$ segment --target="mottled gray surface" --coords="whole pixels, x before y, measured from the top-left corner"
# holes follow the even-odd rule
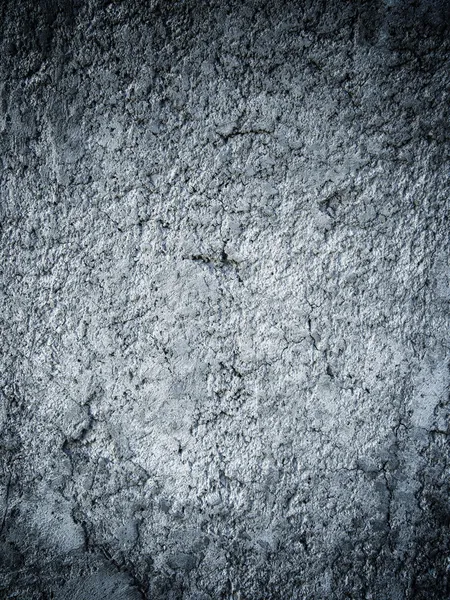
[[[299,2],[195,1],[7,0],[0,7],[1,295],[2,341],[1,390],[0,598],[27,600],[361,600],[448,599],[450,554],[448,353],[449,249],[449,3],[434,1]]]

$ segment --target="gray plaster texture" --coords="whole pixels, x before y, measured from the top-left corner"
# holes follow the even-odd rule
[[[6,0],[0,4],[0,149],[1,285],[0,598],[24,600],[442,600],[450,598],[449,360],[449,3],[434,1],[270,1]]]

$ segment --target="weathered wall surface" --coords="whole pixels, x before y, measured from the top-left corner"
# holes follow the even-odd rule
[[[444,2],[408,1],[326,2],[207,1],[166,2],[79,0],[9,0],[1,5],[1,175],[0,184],[2,300],[0,559],[0,598],[76,600],[198,600],[447,599],[450,595],[448,568],[450,535],[448,417],[449,186],[448,177],[449,4]]]

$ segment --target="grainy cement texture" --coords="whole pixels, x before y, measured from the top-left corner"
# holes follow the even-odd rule
[[[306,2],[194,1],[9,0],[1,4],[1,236],[2,302],[0,560],[0,598],[27,600],[361,600],[446,599],[450,597],[448,348],[449,254],[449,3],[428,1]]]

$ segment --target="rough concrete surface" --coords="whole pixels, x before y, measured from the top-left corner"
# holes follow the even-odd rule
[[[0,598],[26,600],[393,600],[450,598],[449,345],[449,157],[450,3],[429,0],[305,1],[3,0],[0,10],[0,155],[1,277]]]

